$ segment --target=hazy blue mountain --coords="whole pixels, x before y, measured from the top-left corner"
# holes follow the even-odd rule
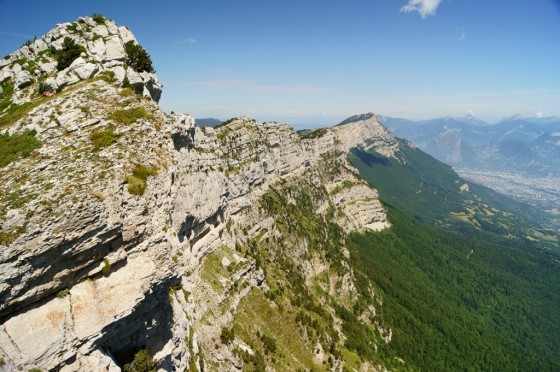
[[[195,121],[196,125],[208,127],[214,127],[219,125],[223,122],[221,120],[214,118],[202,118],[198,119],[198,117]]]
[[[560,118],[555,117],[539,118],[527,118],[516,116],[504,119],[498,123],[491,125],[470,115],[460,118],[454,118],[448,117],[417,121],[380,116],[380,121],[398,136],[409,140],[417,146],[431,155],[444,162],[453,166],[494,171],[518,172],[525,175],[536,176],[559,175],[560,170]]]

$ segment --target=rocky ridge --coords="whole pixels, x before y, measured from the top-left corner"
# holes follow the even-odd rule
[[[370,147],[388,156],[398,156],[398,142],[374,117],[336,127],[318,129],[301,138],[290,126],[275,122],[260,123],[247,117],[233,119],[216,128],[195,127],[193,118],[185,114],[165,114],[157,105],[160,89],[154,74],[141,75],[143,88],[137,90],[117,46],[135,38],[125,29],[108,20],[101,26],[90,18],[81,18],[71,29],[84,30],[77,42],[87,41],[84,59],[57,73],[45,62],[32,74],[33,79],[52,74],[46,81],[56,84],[58,93],[47,99],[33,98],[31,85],[25,86],[14,62],[24,57],[30,60],[68,35],[75,36],[65,23],[3,61],[2,76],[14,83],[14,103],[27,100],[34,106],[2,131],[15,136],[32,130],[42,145],[30,157],[18,159],[2,168],[0,211],[2,252],[0,262],[0,353],[5,369],[32,368],[67,371],[117,371],[138,348],[146,347],[159,363],[160,370],[203,369],[204,364],[218,370],[241,369],[260,353],[254,327],[266,312],[251,313],[254,303],[280,317],[282,307],[325,320],[325,326],[313,332],[291,317],[289,321],[300,326],[294,335],[309,353],[294,361],[291,370],[327,364],[334,370],[341,370],[344,359],[336,352],[345,336],[336,311],[328,303],[326,295],[351,305],[355,302],[355,276],[346,261],[345,235],[360,229],[380,230],[390,226],[376,191],[360,179],[345,157],[351,147]],[[371,287],[372,303],[360,313],[365,325],[370,319],[381,342],[390,342],[390,332],[375,317],[375,306],[381,306]],[[242,333],[229,342],[221,338],[224,327],[233,327]],[[81,75],[79,66],[96,65],[91,74]],[[272,365],[286,361],[278,356],[266,360]],[[113,71],[112,79],[98,79],[104,71]],[[135,89],[121,87],[126,75]],[[302,287],[307,296],[297,295]],[[375,367],[365,361],[363,368]],[[262,322],[259,334],[267,329]]]
[[[137,71],[126,63],[127,56],[124,45],[129,42],[138,45],[137,40],[129,29],[124,26],[117,26],[114,21],[104,18],[80,17],[76,22],[59,24],[52,30],[40,38],[28,42],[15,52],[0,60],[0,82],[8,79],[12,80],[14,91],[13,102],[20,104],[31,100],[32,87],[38,83],[43,83],[56,91],[60,90],[84,80],[100,76],[107,76],[122,85],[125,80],[139,93],[145,97],[158,102],[161,95],[162,87],[154,73],[146,71]],[[69,38],[85,49],[66,69],[58,70],[55,55],[56,50],[62,50],[65,38]]]

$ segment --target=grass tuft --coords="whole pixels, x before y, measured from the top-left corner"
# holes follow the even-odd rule
[[[4,167],[9,164],[20,159],[28,157],[34,150],[40,148],[42,144],[36,137],[35,139],[36,131],[34,130],[25,130],[21,135],[17,134],[9,135],[8,133],[0,134],[0,168]]]
[[[145,119],[154,120],[154,116],[150,114],[146,111],[144,107],[136,107],[134,108],[126,109],[122,109],[114,111],[109,115],[109,119],[114,121],[114,122],[122,124],[127,125],[131,124],[142,118],[147,118]]]
[[[141,164],[137,164],[133,171],[131,176],[126,177],[126,181],[128,184],[128,190],[131,194],[139,196],[143,195],[147,184],[147,180],[149,177],[157,174],[157,169],[154,167],[147,167]]]
[[[89,137],[94,147],[94,150],[98,151],[102,148],[107,147],[111,145],[117,141],[120,135],[115,133],[111,127],[105,129],[99,129],[91,132]]]

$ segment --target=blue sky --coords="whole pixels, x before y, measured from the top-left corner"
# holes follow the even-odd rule
[[[74,21],[77,17],[98,12],[130,28],[151,56],[164,90],[160,103],[166,111],[187,112],[196,117],[215,117],[224,119],[249,114],[259,120],[279,120],[298,126],[331,125],[353,114],[373,111],[384,115],[414,119],[471,114],[492,122],[517,113],[528,116],[560,114],[560,0],[283,0],[218,0],[156,1],[72,0],[65,1],[0,0],[0,57],[18,49],[27,39],[45,34],[57,23]]]

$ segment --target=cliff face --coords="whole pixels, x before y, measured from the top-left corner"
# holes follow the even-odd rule
[[[11,107],[25,107],[24,113],[3,126],[3,135],[15,138],[31,132],[41,145],[29,155],[7,163],[0,174],[1,257],[0,262],[0,352],[5,368],[36,368],[67,371],[117,370],[139,349],[145,346],[163,370],[202,368],[204,364],[223,371],[253,363],[263,347],[254,332],[266,333],[269,321],[287,309],[327,320],[321,332],[310,332],[292,316],[287,320],[301,329],[293,334],[297,341],[277,342],[284,358],[291,342],[299,342],[305,355],[292,358],[291,369],[328,363],[331,369],[342,369],[341,356],[335,351],[345,335],[329,298],[352,306],[356,278],[346,259],[345,236],[352,231],[363,229],[379,230],[390,227],[376,191],[359,178],[345,157],[351,147],[371,147],[388,156],[397,156],[399,144],[374,117],[337,127],[320,129],[301,137],[289,126],[274,122],[260,123],[250,118],[236,118],[217,128],[196,127],[190,115],[166,114],[155,104],[161,91],[155,75],[125,69],[120,46],[134,38],[130,32],[108,20],[101,25],[85,17],[69,28],[84,31],[75,39],[86,48],[84,59],[57,73],[50,62],[40,63],[29,84],[18,84],[22,74],[16,70],[67,36],[77,36],[63,24],[2,62],[3,82],[13,85],[12,105],[1,113],[6,117]],[[57,94],[46,98],[35,95],[40,75],[56,87]],[[390,341],[390,332],[376,323],[380,343]],[[239,333],[232,340],[219,336],[230,326]],[[371,305],[362,311],[364,325],[376,310]],[[287,362],[278,355],[266,364]],[[122,87],[125,75],[135,89]],[[86,64],[93,73],[84,75],[80,71]],[[23,65],[13,62],[27,57]]]

